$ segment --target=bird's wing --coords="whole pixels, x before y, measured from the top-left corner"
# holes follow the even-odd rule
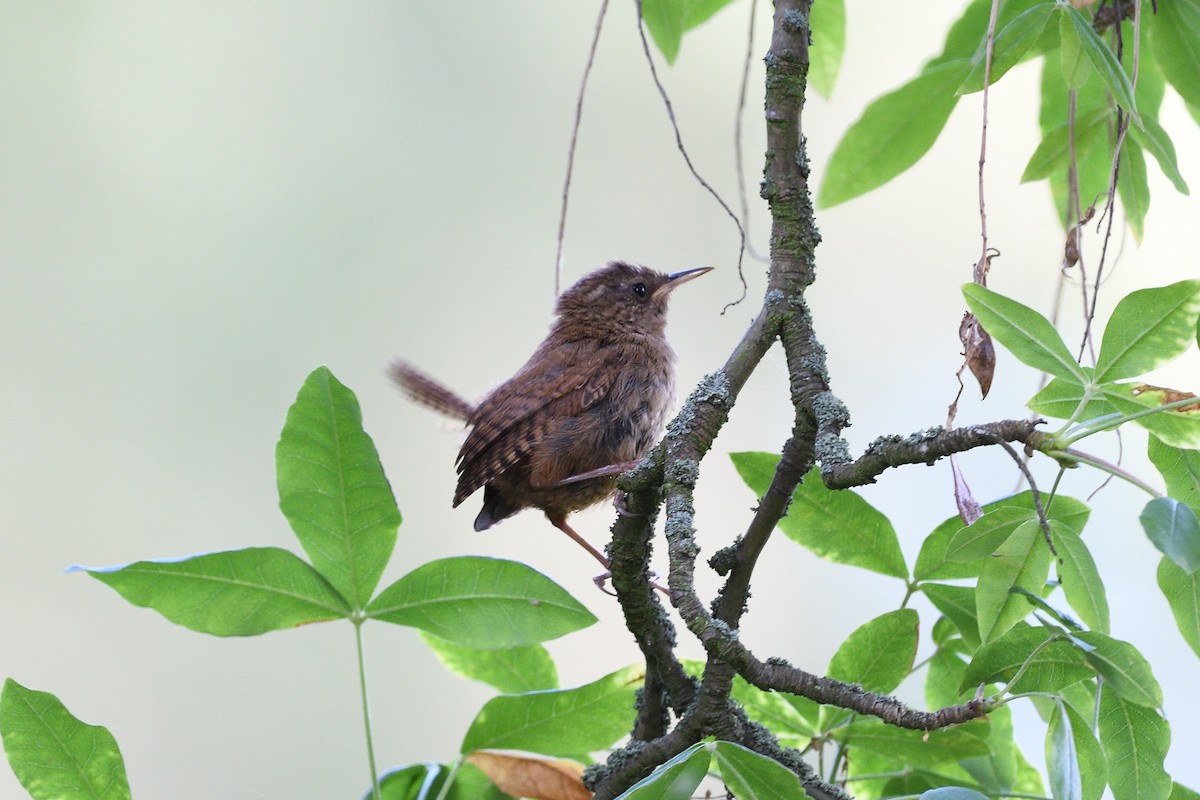
[[[499,387],[480,403],[471,420],[472,427],[459,453],[458,466],[460,477],[454,500],[455,506],[479,488],[489,483],[524,457],[565,421],[577,416],[607,395],[620,366],[617,349],[601,346],[594,342],[576,342],[537,352],[512,379]]]

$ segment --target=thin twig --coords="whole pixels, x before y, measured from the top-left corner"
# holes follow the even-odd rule
[[[602,0],[589,52],[577,97],[575,114],[569,146],[567,168],[562,193],[562,199],[556,249],[554,291],[556,298],[560,292],[565,230],[569,194],[573,171],[578,133],[580,128],[585,94],[608,5],[608,0]]]
[[[758,0],[751,0],[746,49],[735,118],[734,143],[734,150],[736,173],[738,183],[742,225],[744,230],[749,229],[749,210],[744,163],[744,156],[742,136],[744,111],[746,104],[750,67],[754,49],[754,31]],[[769,261],[767,256],[757,251],[748,235],[746,239],[746,249],[753,259],[765,263]]]
[[[743,255],[746,249],[747,239],[742,223],[736,214],[713,187],[701,176],[693,164],[684,144],[669,96],[657,73],[642,20],[642,0],[637,0],[638,21],[638,30],[646,60],[653,80],[666,109],[669,120],[675,135],[677,147],[694,178],[718,203],[733,221],[739,233],[739,247],[737,263],[737,272],[743,288],[741,298],[726,305],[722,312],[744,300],[748,292],[748,288],[743,272]]]
[[[973,280],[980,285],[986,285],[987,270],[990,265],[987,225],[984,176],[987,150],[988,109],[990,82],[996,26],[1000,1],[993,0],[991,7],[986,42],[984,73],[980,150],[978,165],[978,193],[981,241],[981,255],[973,270]]]

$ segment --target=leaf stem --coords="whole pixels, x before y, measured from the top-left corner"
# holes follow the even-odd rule
[[[373,744],[373,739],[370,719],[366,671],[362,635],[362,623],[365,619],[356,617],[351,620],[354,626],[357,658],[365,736],[371,777],[372,797],[376,800],[381,800],[381,792],[379,783]]]
[[[1084,463],[1122,479],[1143,490],[1155,498],[1164,496],[1161,492],[1131,473],[1114,464],[1103,459],[1068,447],[1045,453],[1051,457]]]

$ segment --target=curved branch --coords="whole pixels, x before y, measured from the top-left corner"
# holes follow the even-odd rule
[[[903,437],[897,436],[882,437],[873,442],[859,459],[839,461],[823,457],[821,468],[823,481],[830,489],[842,489],[873,483],[876,477],[889,468],[913,464],[931,464],[941,458],[1000,441],[1024,443],[1028,448],[1038,449],[1046,436],[1037,430],[1042,420],[1005,420],[997,422],[947,430],[937,427]]]

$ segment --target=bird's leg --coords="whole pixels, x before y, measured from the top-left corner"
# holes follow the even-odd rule
[[[564,514],[546,512],[546,517],[557,528],[586,550],[590,554],[608,571],[610,565],[609,560],[582,537],[566,522],[566,518]]]
[[[564,514],[546,512],[546,517],[554,526],[567,535],[594,557],[597,561],[603,565],[605,572],[595,577],[594,581],[599,588],[609,594],[615,594],[604,589],[604,584],[611,575],[609,559],[597,550],[573,529],[567,522]],[[651,580],[651,585],[656,589],[669,597],[670,593],[666,588]]]

